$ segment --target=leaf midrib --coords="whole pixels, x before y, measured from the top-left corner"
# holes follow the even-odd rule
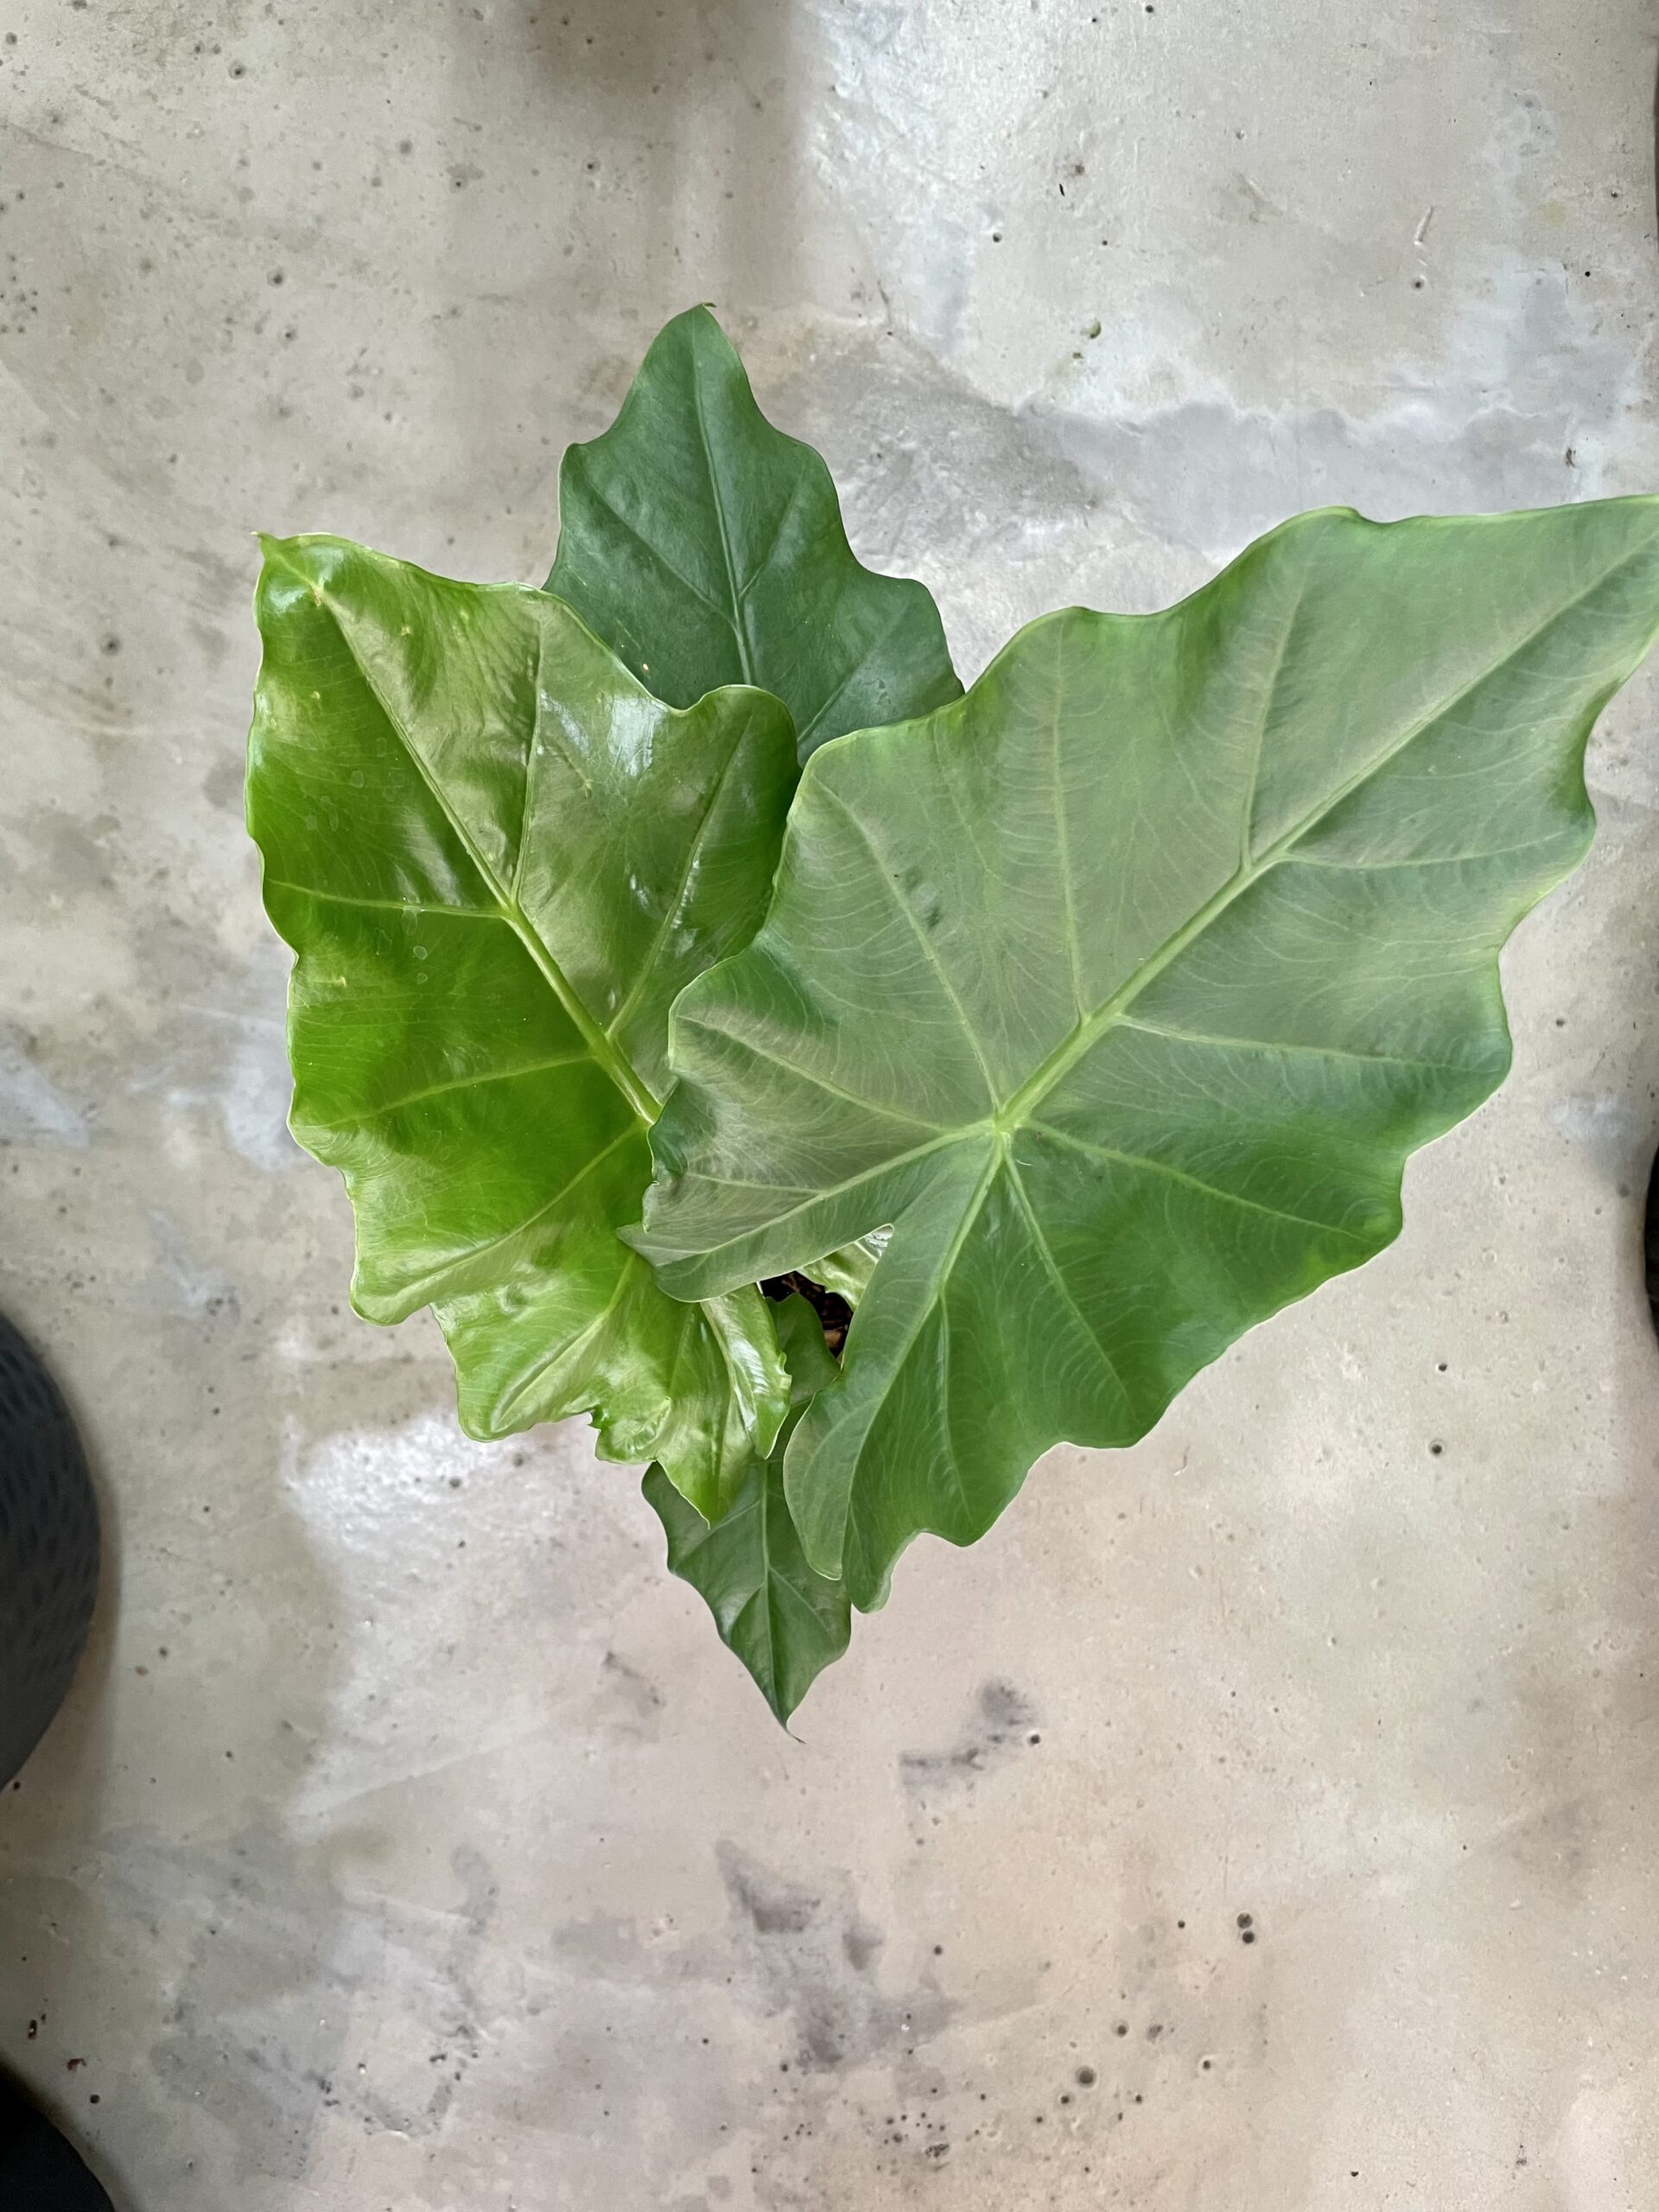
[[[606,1026],[605,1035],[613,1042],[635,1009],[650,981],[671,927],[683,910],[705,842],[740,755],[744,753],[750,732],[747,724],[739,733],[716,778],[706,805],[689,845],[684,866],[672,898],[666,904],[647,952],[642,957],[633,982],[618,1009]]]
[[[841,1487],[848,1507],[841,1522],[843,1537],[852,1496],[875,1418],[893,1389],[934,1309],[941,1305],[962,1251],[1007,1158],[1005,1140],[994,1137],[972,1191],[952,1231],[949,1245],[932,1276],[929,1294],[918,1309],[892,1357],[888,1359],[874,1402],[859,1408],[860,1427],[853,1460]],[[796,1526],[810,1565],[816,1566],[804,1529],[798,1517]],[[960,1482],[954,1451],[947,1455],[950,1471]],[[839,1576],[845,1566],[838,1547],[833,1573]],[[849,1351],[858,1328],[856,1313],[849,1338]],[[977,1132],[963,1130],[962,1140]]]
[[[626,1265],[619,1270],[615,1286],[603,1307],[586,1324],[575,1338],[561,1342],[545,1353],[538,1355],[530,1366],[514,1377],[510,1386],[503,1385],[500,1402],[503,1414],[513,1418],[531,1394],[543,1384],[547,1376],[559,1366],[571,1367],[605,1327],[631,1288],[631,1269]],[[685,1310],[695,1314],[698,1309],[689,1306]]]
[[[780,1719],[781,1686],[779,1652],[785,1638],[777,1613],[772,1546],[771,1515],[772,1501],[769,1467],[763,1463],[757,1467],[759,1529],[761,1565],[761,1579],[759,1593],[765,1622],[765,1681],[761,1686],[770,1705]]]
[[[992,1116],[993,1127],[1007,1135],[1028,1122],[1035,1108],[1137,999],[1229,906],[1287,857],[1296,845],[1364,785],[1386,769],[1428,730],[1435,727],[1618,573],[1650,550],[1651,540],[1625,552],[1541,622],[1414,724],[1397,741],[1369,760],[1252,861],[1245,860],[1229,880],[1092,1014],[1081,1022]]]
[[[454,809],[405,727],[360,655],[340,607],[332,601],[324,586],[279,549],[267,549],[267,557],[301,583],[329,613],[347,653],[444,818],[461,844],[481,880],[495,899],[500,917],[512,928],[594,1058],[642,1122],[650,1126],[660,1115],[660,1104],[594,1020],[519,904],[503,886],[463,820]]]
[[[635,1130],[625,1126],[618,1135],[587,1160],[558,1189],[521,1220],[464,1249],[410,1286],[403,1286],[398,1292],[400,1302],[413,1296],[416,1302],[406,1307],[407,1313],[417,1311],[420,1306],[445,1296],[445,1280],[474,1266],[479,1259],[507,1246],[532,1230],[637,1134]],[[454,1292],[456,1296],[466,1294],[464,1289]]]
[[[745,683],[756,682],[751,642],[748,633],[745,596],[738,583],[735,563],[733,556],[720,477],[716,472],[704,414],[702,365],[693,353],[691,384],[694,413],[720,539],[732,610],[729,619]]]

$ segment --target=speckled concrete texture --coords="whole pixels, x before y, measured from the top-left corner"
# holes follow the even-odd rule
[[[1566,0],[541,0],[541,5],[13,0],[0,16],[0,1304],[47,1349],[85,1424],[111,1536],[99,1629],[69,1709],[0,1808],[0,2052],[85,2138],[124,2212],[1649,2212],[1659,2200],[1659,1358],[1640,1296],[1640,1191],[1659,1128],[1659,689],[1649,673],[1609,714],[1592,752],[1598,851],[1511,949],[1516,1072],[1491,1106],[1413,1166],[1399,1245],[1236,1346],[1133,1453],[1054,1452],[976,1552],[921,1543],[785,1738],[677,1583],[630,1474],[596,1464],[580,1426],[482,1448],[461,1438],[436,1332],[353,1319],[344,1197],[284,1135],[283,973],[238,819],[255,530],[333,529],[463,576],[540,578],[554,544],[558,454],[605,423],[655,326],[695,299],[718,304],[773,416],[827,451],[861,554],[931,583],[964,672],[1051,606],[1163,604],[1287,512],[1342,499],[1377,515],[1533,504],[1659,486],[1650,9]]]

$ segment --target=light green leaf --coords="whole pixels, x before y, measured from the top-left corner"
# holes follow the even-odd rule
[[[676,1006],[670,1055],[681,1083],[653,1140],[661,1178],[637,1240],[675,1294],[702,1296],[795,1267],[886,1222],[893,1229],[849,1333],[841,1379],[814,1401],[789,1443],[785,1489],[808,1557],[822,1573],[842,1566],[856,1605],[880,1603],[896,1554],[921,1529],[965,1544],[984,1532],[1051,1443],[1126,1446],[1149,1429],[1187,1379],[1252,1324],[1380,1250],[1398,1232],[1403,1161],[1487,1097],[1510,1059],[1497,955],[1517,920],[1578,861],[1592,833],[1581,754],[1596,714],[1645,652],[1659,623],[1659,501],[1649,498],[1495,518],[1371,524],[1344,509],[1301,516],[1255,544],[1206,588],[1153,617],[1062,612],[1021,632],[963,700],[911,727],[855,734],[813,757],[796,799],[769,919],[749,950],[692,983]]]
[[[664,1524],[670,1571],[697,1590],[709,1607],[721,1639],[747,1669],[780,1723],[785,1723],[819,1672],[845,1652],[850,1634],[850,1603],[846,1581],[818,1575],[807,1563],[790,1516],[783,1482],[783,1453],[789,1431],[811,1395],[834,1379],[838,1370],[808,1301],[793,1294],[776,1307],[777,1329],[790,1370],[792,1411],[770,1458],[753,1461],[728,1511],[710,1526],[654,1465],[644,1478],[644,1495]]]
[[[887,1239],[885,1227],[819,1259],[804,1271],[810,1278],[844,1298],[849,1306],[855,1307],[868,1283]]]
[[[266,910],[297,956],[289,999],[296,1136],[345,1176],[359,1227],[353,1302],[368,1319],[392,1323],[431,1303],[456,1361],[462,1422],[479,1437],[590,1410],[605,1457],[661,1460],[690,1497],[716,1513],[784,1418],[787,1383],[764,1301],[752,1287],[690,1307],[668,1299],[614,1231],[636,1216],[650,1170],[646,1131],[664,1084],[667,1007],[686,978],[747,941],[762,912],[797,766],[787,715],[756,690],[721,690],[681,714],[651,696],[562,603],[536,590],[450,582],[334,538],[267,541],[257,606],[265,650],[250,744],[249,827],[264,855]]]
[[[871,573],[850,552],[830,472],[814,450],[774,429],[759,410],[740,359],[709,311],[697,307],[671,321],[651,346],[613,426],[598,439],[567,449],[561,471],[561,538],[547,589],[562,596],[662,699],[685,708],[720,684],[756,684],[781,697],[796,721],[801,757],[841,732],[918,715],[960,695],[936,607],[922,583]]]

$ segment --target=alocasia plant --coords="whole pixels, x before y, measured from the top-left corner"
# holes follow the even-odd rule
[[[298,954],[290,1001],[297,1135],[346,1173],[359,1217],[358,1308],[384,1320],[434,1303],[456,1357],[463,1419],[485,1435],[585,1408],[607,1457],[642,1459],[673,1570],[698,1589],[781,1719],[847,1642],[850,1608],[882,1603],[896,1556],[918,1531],[976,1540],[1052,1441],[1124,1445],[1146,1432],[1191,1375],[1254,1323],[1381,1249],[1398,1230],[1403,1160],[1486,1097],[1509,1065],[1497,955],[1515,923],[1583,854],[1592,826],[1580,765],[1590,726],[1659,628],[1659,499],[1624,499],[1505,517],[1372,524],[1342,509],[1300,517],[1250,548],[1210,586],[1157,616],[1061,613],[1027,626],[963,696],[926,593],[854,562],[823,463],[766,423],[713,318],[695,309],[658,339],[613,430],[566,456],[560,549],[547,591],[452,584],[327,538],[268,545],[249,803],[273,919]],[[789,1272],[834,1287],[856,1309],[839,1363],[803,1300],[762,1300]]]

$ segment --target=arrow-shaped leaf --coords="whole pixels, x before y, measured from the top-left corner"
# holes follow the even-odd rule
[[[802,1407],[839,1371],[807,1300],[793,1294],[775,1310],[778,1332],[790,1371],[791,1412],[769,1458],[754,1459],[728,1513],[711,1526],[686,1501],[657,1465],[646,1471],[643,1493],[664,1527],[669,1570],[698,1591],[709,1606],[721,1639],[747,1668],[780,1722],[785,1724],[819,1672],[845,1652],[850,1634],[850,1602],[846,1581],[817,1574],[804,1557],[785,1499],[783,1469],[785,1444]]]
[[[788,715],[756,690],[720,690],[683,714],[651,696],[562,603],[537,591],[450,582],[334,538],[267,542],[257,607],[265,648],[250,747],[249,823],[264,855],[266,909],[296,956],[289,1001],[296,1136],[344,1174],[359,1225],[353,1303],[368,1319],[390,1323],[433,1304],[457,1363],[461,1416],[471,1433],[491,1437],[578,1411],[592,1411],[607,1458],[659,1460],[698,1506],[717,1515],[783,1421],[788,1385],[765,1303],[753,1287],[691,1306],[671,1301],[614,1231],[636,1216],[650,1167],[646,1132],[665,1082],[666,1010],[684,980],[747,939],[762,912],[797,766]]]
[[[720,684],[757,684],[784,700],[797,724],[801,756],[843,731],[916,716],[960,695],[934,601],[922,583],[871,573],[850,552],[830,474],[816,451],[773,428],[758,409],[740,359],[709,311],[697,307],[671,321],[651,346],[613,426],[596,440],[568,448],[560,472],[561,537],[547,589],[564,599],[661,699],[685,708]]]
[[[855,1604],[879,1604],[898,1552],[925,1529],[964,1544],[984,1532],[1049,1444],[1127,1445],[1150,1428],[1185,1381],[1253,1323],[1381,1249],[1398,1232],[1402,1163],[1492,1091],[1510,1058],[1497,954],[1519,918],[1578,861],[1592,832],[1581,757],[1595,715],[1646,651],[1659,621],[1659,499],[1628,499],[1498,518],[1370,524],[1347,510],[1302,516],[1262,540],[1192,599],[1149,618],[1062,612],[1021,632],[963,701],[908,727],[855,734],[812,758],[798,793],[768,921],[750,950],[691,984],[676,1007],[671,1057],[681,1083],[653,1139],[660,1175],[639,1241],[677,1295],[705,1296],[798,1266],[887,1222],[893,1230],[850,1327],[841,1379],[816,1398],[789,1442],[785,1489],[810,1560],[845,1573]]]

